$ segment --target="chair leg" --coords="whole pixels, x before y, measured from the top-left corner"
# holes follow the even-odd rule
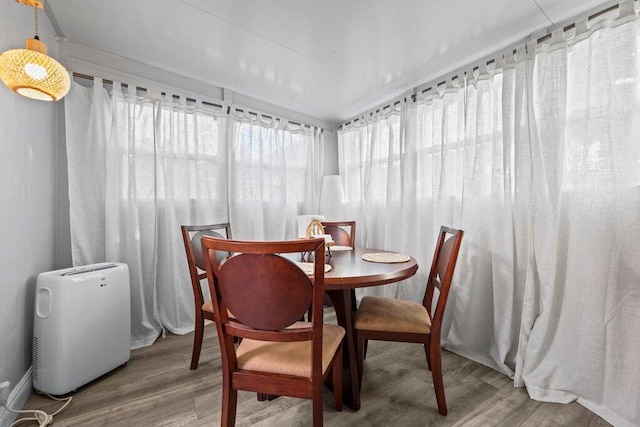
[[[201,312],[196,312],[194,339],[194,341],[190,369],[193,370],[197,369],[199,361],[203,339],[204,327],[204,319]]]
[[[279,397],[278,395],[274,395],[263,393],[257,392],[256,395],[258,401],[270,401],[274,400]]]
[[[361,332],[356,331],[356,354],[358,374],[359,385],[361,389],[362,384],[363,370],[363,361],[365,356],[366,350],[366,343],[369,341],[364,339],[363,340]]]
[[[336,408],[337,412],[341,412],[343,408],[343,387],[342,383],[343,369],[343,347],[341,344],[335,356],[334,362],[332,366],[333,385],[333,389],[335,400]]]
[[[368,340],[364,340],[363,349],[363,360],[366,360],[366,356],[368,347]]]
[[[312,403],[313,409],[312,408],[313,424],[314,427],[323,427],[323,411],[322,388],[322,380],[317,384],[313,385],[312,399]]]
[[[429,371],[431,371],[432,370],[431,365],[431,359],[430,352],[429,343],[427,340],[427,342],[423,344],[425,354],[428,366]]]
[[[441,355],[439,346],[433,346],[430,348],[432,375],[433,381],[439,412],[443,416],[447,416],[447,408],[444,389],[441,362]]]
[[[230,385],[228,381],[223,381],[223,398],[222,407],[221,422],[221,426],[231,427],[235,426],[236,413],[237,405],[237,390],[233,389]]]

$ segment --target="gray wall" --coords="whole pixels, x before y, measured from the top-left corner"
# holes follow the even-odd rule
[[[54,103],[32,100],[13,93],[4,84],[0,84],[0,382],[7,380],[12,383],[12,392],[28,371],[31,364],[31,343],[33,319],[33,296],[37,274],[54,268],[54,243],[55,173],[58,106]],[[23,48],[27,37],[34,37],[33,8],[11,1],[0,1],[0,52],[15,48]],[[46,43],[52,56],[57,54],[57,47],[52,28],[41,10],[39,14],[41,40]]]
[[[335,175],[339,173],[338,152],[338,139],[336,131],[331,131],[325,130],[324,133],[324,144],[325,142],[323,175]]]

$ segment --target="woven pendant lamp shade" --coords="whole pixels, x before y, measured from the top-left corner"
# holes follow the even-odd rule
[[[64,97],[70,89],[70,77],[68,72],[59,62],[48,56],[46,44],[40,41],[38,35],[38,19],[37,10],[43,8],[42,0],[15,0],[19,2],[34,8],[35,28],[35,37],[26,40],[26,49],[13,49],[0,54],[0,79],[13,91],[30,98],[49,101],[58,100]]]
[[[38,40],[34,39],[27,39],[27,48],[10,50],[0,54],[0,79],[12,90],[24,96],[35,99],[51,101],[60,99],[66,95],[70,87],[70,79],[69,74],[61,64],[46,54],[46,45]]]

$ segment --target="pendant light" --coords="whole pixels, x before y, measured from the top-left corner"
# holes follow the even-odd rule
[[[47,55],[47,45],[39,40],[38,31],[38,9],[43,7],[41,0],[15,0],[19,2],[34,7],[35,17],[35,38],[26,40],[26,49],[13,49],[0,54],[0,79],[13,91],[30,98],[49,101],[62,99],[68,92],[70,87],[70,77],[66,69],[57,61]]]

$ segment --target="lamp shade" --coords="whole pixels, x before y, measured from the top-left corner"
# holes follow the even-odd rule
[[[27,49],[12,49],[0,54],[0,79],[13,91],[30,98],[49,101],[62,99],[68,92],[70,87],[70,77],[66,69],[57,61],[46,55],[46,45],[38,40],[27,39]]]
[[[327,175],[323,177],[320,197],[319,210],[320,214],[326,217],[327,220],[345,220],[345,194],[341,176],[337,175]]]

